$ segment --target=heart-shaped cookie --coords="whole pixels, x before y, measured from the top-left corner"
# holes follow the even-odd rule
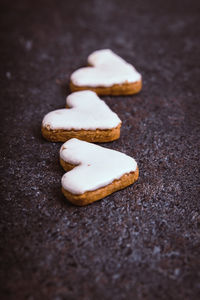
[[[49,113],[45,116],[42,122],[42,133],[44,137],[48,140],[53,141],[65,141],[71,138],[75,137],[85,141],[94,142],[107,142],[115,140],[119,138],[120,134],[121,121],[117,115],[107,106],[105,102],[98,97],[94,92],[90,91],[79,91],[81,92],[76,92],[69,95],[66,100],[66,104],[67,108],[61,109],[56,110]]]
[[[132,158],[118,151],[106,148],[90,143],[73,138],[63,144],[60,150],[60,162],[64,169],[69,172],[65,173],[62,178],[62,190],[65,196],[68,200],[76,205],[83,206],[103,198],[110,194],[131,184],[137,180],[139,175],[139,172],[136,161]]]
[[[135,68],[113,52],[107,48],[103,50],[95,51],[88,57],[88,61],[89,67],[81,68],[72,73],[70,80],[70,87],[72,91],[85,90],[91,90],[95,91],[98,95],[126,95],[138,93],[142,87],[142,81],[141,74],[137,72]]]

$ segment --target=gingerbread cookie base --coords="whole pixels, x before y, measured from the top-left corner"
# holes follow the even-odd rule
[[[72,138],[77,138],[88,142],[92,142],[96,143],[97,142],[108,142],[113,141],[119,138],[120,136],[120,132],[121,124],[120,124],[116,127],[111,129],[99,130],[101,129],[91,130],[70,130],[60,129],[52,130],[51,128],[42,126],[41,130],[42,132],[43,137],[48,140],[54,142],[64,142]]]
[[[73,194],[66,190],[62,187],[62,191],[67,200],[74,204],[75,205],[80,206],[84,206],[94,202],[103,198],[111,194],[128,186],[132,184],[138,179],[139,175],[139,171],[138,167],[137,167],[136,171],[125,174],[119,179],[114,180],[111,184],[108,185],[93,191],[89,191],[79,195]],[[69,171],[75,167],[77,166],[68,163],[61,159],[60,158],[60,162],[65,171]]]
[[[111,95],[115,96],[124,95],[132,95],[140,92],[142,88],[142,80],[139,80],[139,81],[132,83],[128,83],[126,82],[122,84],[115,84],[109,87],[100,87],[80,86],[74,85],[72,81],[70,81],[70,88],[72,92],[84,90],[90,90],[95,92],[96,94],[101,95]]]

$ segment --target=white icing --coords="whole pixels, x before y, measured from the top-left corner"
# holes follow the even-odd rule
[[[62,160],[69,163],[77,166],[70,171],[64,174],[62,178],[62,185],[64,189],[74,194],[82,194],[88,191],[92,191],[105,186],[111,183],[116,179],[118,179],[122,176],[127,173],[133,172],[137,169],[137,164],[135,160],[129,156],[118,151],[106,148],[74,138],[69,140],[63,144],[60,150],[60,156]]]
[[[132,83],[141,80],[141,74],[137,72],[135,68],[113,52],[107,48],[103,50],[99,50],[92,53],[88,58],[88,62],[92,67],[81,68],[72,73],[71,80],[74,85],[80,86],[97,87],[101,86],[105,87],[109,87],[115,84]]]
[[[111,129],[116,127],[122,122],[119,118],[116,113],[112,112],[105,102],[98,97],[94,92],[85,90],[87,91],[82,91],[73,93],[68,96],[66,100],[66,105],[71,108],[60,109],[53,111],[47,114],[44,118],[42,124],[43,127],[49,127],[53,130],[57,129],[76,130],[82,130]]]

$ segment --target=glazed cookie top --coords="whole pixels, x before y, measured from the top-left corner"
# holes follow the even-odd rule
[[[96,87],[98,86],[109,87],[115,84],[132,83],[136,82],[141,80],[141,76],[132,65],[128,63],[115,53],[108,49],[103,49],[105,50],[100,50],[96,51],[89,55],[88,60],[88,64],[92,66],[90,67],[81,68],[72,73],[71,80],[74,85],[81,86]]]
[[[82,194],[88,191],[93,191],[102,187],[106,186],[111,183],[116,179],[118,179],[125,174],[136,171],[137,165],[136,161],[129,156],[118,151],[106,148],[74,138],[69,140],[63,144],[60,150],[60,158],[66,162],[77,166],[70,171],[64,174],[62,178],[62,185],[64,189],[74,194]]]
[[[87,90],[73,93],[68,96],[66,100],[66,104],[68,108],[61,109],[53,111],[47,114],[43,119],[42,126],[53,130],[58,129],[73,130],[82,130],[111,129],[117,127],[121,122],[118,116],[107,106],[105,102],[98,97],[96,93]]]

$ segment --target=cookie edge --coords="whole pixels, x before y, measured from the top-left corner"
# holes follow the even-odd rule
[[[73,204],[77,206],[83,206],[87,205],[104,198],[111,194],[128,186],[134,183],[138,179],[139,175],[139,169],[137,166],[137,169],[133,172],[127,173],[121,176],[120,178],[115,180],[111,183],[101,188],[97,189],[93,191],[88,191],[84,193],[79,195],[73,194],[66,190],[62,187],[62,192],[67,200]],[[62,167],[63,167],[65,171],[69,171],[73,169],[73,168],[77,166],[69,163],[68,163],[61,158],[60,159],[60,163]]]
[[[89,90],[93,91],[98,95],[103,95],[120,96],[131,95],[136,94],[140,92],[142,88],[142,79],[140,80],[135,82],[129,83],[130,82],[125,82],[122,84],[115,84],[109,87],[97,86],[98,87],[82,86],[78,86],[73,83],[71,79],[70,81],[70,88],[71,92],[73,92],[85,90]]]
[[[47,140],[53,142],[65,142],[71,138],[75,138],[89,142],[99,142],[97,143],[106,142],[110,142],[119,139],[120,137],[121,121],[116,127],[109,129],[83,130],[85,129],[78,130],[52,129],[42,125],[41,130],[42,136]]]

